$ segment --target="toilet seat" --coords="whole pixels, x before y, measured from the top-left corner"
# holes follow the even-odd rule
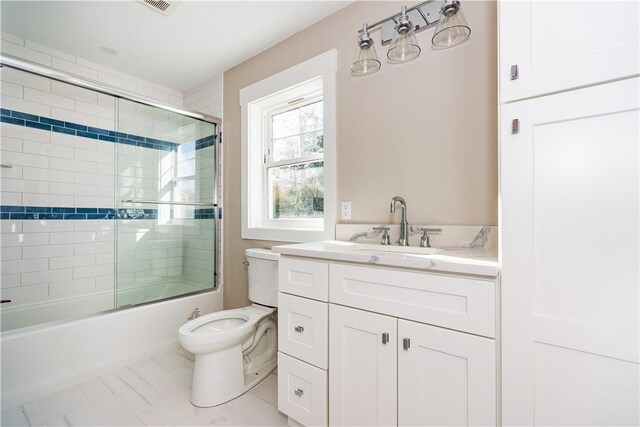
[[[243,342],[254,332],[256,323],[265,317],[273,313],[275,309],[254,304],[246,307],[221,311],[201,316],[184,324],[178,331],[180,341],[185,348],[189,348],[191,352],[198,352],[198,350],[207,351],[205,348],[217,347],[227,345],[236,340]]]

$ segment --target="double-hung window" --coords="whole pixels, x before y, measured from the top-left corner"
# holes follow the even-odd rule
[[[243,179],[242,238],[287,241],[309,241],[333,238],[335,207],[335,51],[330,51],[297,66],[241,90]]]
[[[321,94],[308,100],[300,98],[288,102],[285,108],[277,108],[266,115],[267,127],[266,154],[264,155],[265,191],[266,209],[269,221],[301,220],[316,221],[324,217],[324,196],[323,171],[324,167],[323,126],[323,103]]]

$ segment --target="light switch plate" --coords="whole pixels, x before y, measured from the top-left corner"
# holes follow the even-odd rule
[[[344,220],[350,220],[351,218],[351,201],[342,201],[341,204],[341,219]]]

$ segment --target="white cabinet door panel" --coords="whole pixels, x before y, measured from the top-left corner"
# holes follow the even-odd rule
[[[501,1],[499,7],[500,90],[502,103],[618,79],[640,74],[640,53],[639,35],[640,3],[636,1],[587,1],[583,2],[567,1]],[[511,80],[511,65],[518,65],[519,78]]]
[[[640,226],[640,121],[639,80],[635,78],[502,106],[501,112],[501,166],[502,240],[501,244],[503,419],[504,425],[622,425],[639,423],[639,370]],[[520,119],[520,133],[512,134],[512,119]]]
[[[487,426],[496,424],[496,365],[494,340],[404,320],[398,320],[398,336],[400,344],[406,338],[410,340],[408,349],[400,345],[398,359],[398,425],[429,426],[461,426],[468,425]]]
[[[391,317],[330,304],[329,411],[330,426],[350,426],[397,425],[397,350],[396,319]],[[388,340],[382,336],[388,333]]]
[[[323,369],[327,369],[328,361],[328,304],[279,292],[278,301],[278,350]]]

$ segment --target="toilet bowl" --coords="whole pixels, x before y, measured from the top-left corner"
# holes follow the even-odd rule
[[[275,369],[277,358],[277,328],[275,320],[275,306],[277,306],[277,262],[279,255],[264,249],[248,249],[246,253],[249,272],[249,299],[255,303],[243,308],[226,310],[205,315],[188,322],[179,328],[178,334],[180,345],[195,356],[191,401],[195,406],[204,407],[215,406],[226,402],[242,394],[256,385]]]

